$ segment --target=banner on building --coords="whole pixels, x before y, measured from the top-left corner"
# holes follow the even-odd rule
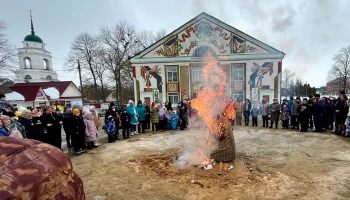
[[[258,88],[252,88],[252,101],[254,102],[258,102],[259,100]]]
[[[46,99],[42,92],[40,91],[37,92],[36,100],[46,100]]]

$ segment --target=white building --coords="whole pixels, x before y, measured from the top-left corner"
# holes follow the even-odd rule
[[[33,22],[31,18],[31,34],[26,36],[22,43],[24,48],[19,48],[18,51],[19,62],[20,68],[17,74],[17,82],[23,83],[24,82],[41,82],[54,81],[58,81],[58,77],[57,73],[53,70],[53,66],[51,53],[45,49],[45,45],[43,41],[39,36],[35,35]]]

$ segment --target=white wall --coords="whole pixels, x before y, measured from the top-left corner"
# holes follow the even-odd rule
[[[72,84],[74,83],[70,83],[69,85],[63,93],[62,95],[61,93],[61,96],[62,98],[67,97],[74,97],[81,96],[81,92]]]

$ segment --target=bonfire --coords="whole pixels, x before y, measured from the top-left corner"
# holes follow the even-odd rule
[[[206,145],[207,149],[197,149],[199,156],[198,166],[206,168],[207,167],[215,164],[215,161],[222,162],[229,162],[234,160],[235,156],[235,150],[234,137],[232,131],[231,122],[235,119],[234,102],[226,94],[226,88],[227,78],[225,72],[218,64],[217,60],[213,59],[208,59],[206,65],[203,70],[203,75],[206,84],[196,96],[192,103],[192,107],[197,110],[198,116],[202,118],[210,132],[206,141]],[[216,149],[212,150],[212,147],[215,142]],[[208,151],[211,154],[207,154]]]

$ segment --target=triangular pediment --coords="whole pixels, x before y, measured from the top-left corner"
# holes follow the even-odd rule
[[[284,53],[275,49],[264,43],[240,31],[205,13],[202,13],[154,44],[144,50],[132,59],[148,58],[167,57],[199,57],[203,54],[203,50],[209,49],[217,55],[251,54],[279,54],[283,57]]]

